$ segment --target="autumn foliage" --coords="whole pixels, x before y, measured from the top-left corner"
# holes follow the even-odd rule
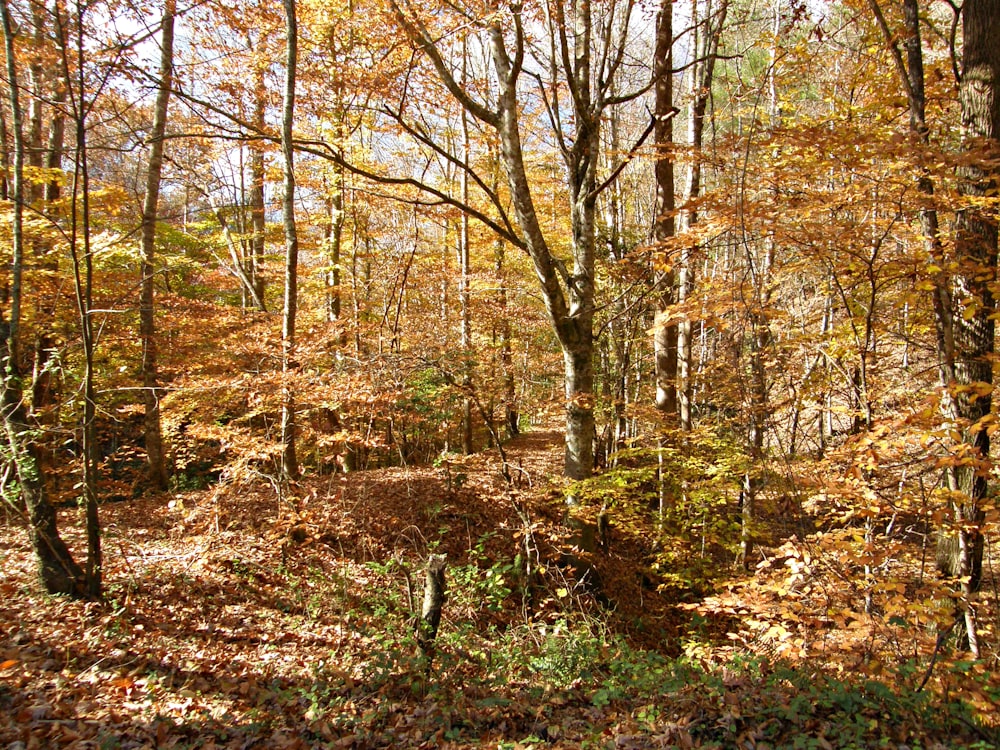
[[[719,1],[478,3],[210,2],[181,7],[0,0],[6,46],[0,110],[0,294],[3,528],[0,559],[0,741],[7,747],[914,747],[998,747],[1000,629],[993,387],[997,250],[1000,46],[997,0],[947,4],[845,0],[824,5]],[[420,627],[426,564],[445,554],[447,596],[432,638]]]

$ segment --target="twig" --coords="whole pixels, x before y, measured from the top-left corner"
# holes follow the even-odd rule
[[[959,622],[959,618],[956,618],[945,630],[938,634],[934,650],[932,654],[931,659],[924,676],[920,684],[914,692],[919,693],[923,690],[930,678],[934,667],[945,640]]]

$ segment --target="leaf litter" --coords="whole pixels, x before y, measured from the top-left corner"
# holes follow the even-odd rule
[[[99,605],[38,594],[25,531],[10,517],[0,541],[0,743],[10,750],[45,748],[535,747],[842,747],[838,721],[862,722],[855,735],[893,747],[947,747],[959,739],[991,746],[986,724],[937,724],[910,704],[874,697],[851,706],[853,692],[805,694],[803,675],[822,686],[821,665],[834,675],[859,662],[871,629],[851,626],[861,618],[812,601],[831,584],[806,566],[801,549],[786,551],[790,565],[761,566],[754,576],[697,603],[670,601],[643,586],[640,542],[622,538],[599,561],[604,586],[617,600],[605,611],[558,565],[565,534],[553,481],[562,452],[558,434],[533,432],[508,448],[523,484],[512,496],[501,486],[495,453],[461,459],[462,483],[454,482],[456,467],[387,469],[306,479],[280,499],[268,482],[224,486],[103,506],[106,596]],[[429,665],[413,656],[409,630],[420,596],[420,565],[430,551],[446,552],[456,580],[448,603],[437,662]],[[531,596],[496,587],[515,572],[495,566],[533,548],[538,576]],[[76,513],[62,513],[70,544],[84,543]],[[581,644],[571,638],[574,616],[597,635]],[[755,645],[762,656],[745,669],[729,666],[732,656],[752,656]],[[804,671],[784,673],[779,660],[789,656],[806,664]],[[692,621],[717,632],[693,646]],[[978,699],[996,700],[986,681]],[[626,663],[648,653],[646,666]],[[897,714],[879,713],[879,706],[894,706]]]

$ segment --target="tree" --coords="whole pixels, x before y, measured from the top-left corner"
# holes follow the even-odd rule
[[[496,88],[484,93],[463,85],[426,20],[414,5],[393,1],[394,18],[433,69],[444,89],[475,119],[498,134],[516,231],[497,196],[489,196],[501,219],[494,222],[480,212],[470,211],[531,257],[548,315],[564,358],[566,438],[565,475],[576,480],[589,476],[593,468],[594,416],[594,344],[596,213],[598,197],[617,176],[616,168],[602,184],[598,179],[601,150],[601,121],[609,107],[638,97],[641,90],[616,96],[613,89],[625,62],[634,5],[610,2],[549,5],[545,17],[545,37],[539,51],[527,37],[522,5],[514,5],[480,20],[471,9],[457,9],[458,17],[484,33]],[[540,219],[520,121],[529,105],[543,108],[548,117],[551,135],[564,161],[570,213],[570,267],[560,256]],[[538,86],[535,98],[527,99],[525,57],[536,54],[544,74],[531,73]],[[484,179],[473,174],[474,182],[486,192]],[[474,172],[472,165],[460,163],[459,168]]]
[[[966,632],[971,650],[977,654],[975,611],[968,597],[978,590],[982,579],[985,509],[990,449],[988,425],[992,409],[993,357],[995,350],[994,297],[990,286],[997,272],[998,232],[996,215],[983,205],[983,199],[995,197],[998,185],[992,166],[1000,151],[1000,0],[966,0],[962,12],[963,47],[959,97],[962,125],[962,141],[967,159],[959,168],[959,194],[965,200],[956,217],[954,229],[954,259],[956,270],[949,281],[950,306],[939,308],[939,325],[943,330],[939,359],[948,391],[945,406],[946,416],[962,429],[963,442],[973,461],[958,461],[948,472],[948,488],[953,494],[953,531],[943,534],[938,560],[943,572],[962,581]]]
[[[653,65],[654,91],[654,116],[657,120],[654,132],[655,161],[654,168],[656,198],[651,236],[654,243],[664,243],[675,236],[675,192],[672,115],[673,111],[673,0],[663,0],[657,14],[656,37]],[[653,337],[657,408],[676,419],[677,413],[677,324],[660,323],[655,326]],[[675,274],[671,268],[657,273],[656,285],[658,289],[657,312],[662,317],[675,301]]]
[[[19,352],[24,262],[23,214],[25,201],[24,182],[24,166],[25,148],[13,30],[7,0],[0,0],[5,46],[9,102],[12,118],[14,162],[10,198],[13,204],[11,281],[10,285],[9,320],[3,321],[3,350],[0,354],[3,368],[2,395],[3,421],[5,433],[5,451],[15,470],[20,493],[28,513],[29,531],[33,548],[38,559],[40,577],[46,592],[78,596],[86,591],[84,571],[74,560],[58,531],[56,512],[47,494],[44,478],[40,475],[37,454],[38,449],[26,411],[19,362]]]
[[[168,105],[172,85],[175,0],[165,0],[161,26],[161,50],[158,88],[149,140],[150,150],[146,176],[146,188],[142,211],[142,258],[140,266],[140,336],[142,344],[141,372],[143,381],[144,430],[149,482],[156,489],[167,489],[167,475],[160,421],[160,409],[157,376],[157,347],[154,310],[155,246],[157,216]]]
[[[945,481],[952,498],[952,528],[944,530],[939,538],[938,565],[944,575],[961,580],[966,637],[973,651],[977,651],[975,613],[967,598],[979,588],[982,577],[984,502],[986,497],[990,442],[986,424],[992,409],[992,355],[995,350],[992,291],[988,280],[995,276],[997,261],[997,219],[977,205],[976,201],[996,192],[996,181],[986,165],[997,153],[1000,128],[1000,3],[971,0],[962,7],[963,52],[959,88],[963,143],[968,161],[958,169],[958,191],[968,202],[957,211],[954,227],[954,257],[950,260],[956,270],[949,278],[937,211],[931,203],[919,212],[927,256],[940,270],[933,277],[933,300],[936,322],[939,377],[945,392],[943,407],[945,418],[962,429],[962,446],[956,449],[959,455],[969,451],[975,461],[958,460],[946,470]],[[925,146],[929,143],[919,9],[916,0],[903,0],[905,58],[877,0],[869,0],[869,7],[884,37],[909,104],[910,130],[916,142]],[[918,189],[930,200],[936,195],[933,181],[927,174],[920,175]]]
[[[74,287],[83,354],[83,375],[81,429],[81,448],[83,463],[82,491],[87,533],[87,556],[84,570],[86,593],[95,600],[101,596],[103,567],[97,490],[99,451],[96,427],[95,341],[92,311],[94,268],[91,241],[91,203],[87,136],[88,118],[93,100],[101,91],[89,92],[87,70],[84,57],[85,43],[84,6],[76,2],[75,81],[68,91],[75,130],[75,151],[72,196],[72,209],[68,242],[72,265]],[[63,72],[67,81],[72,80],[69,49],[61,48]]]
[[[4,31],[9,99],[14,129],[14,168],[11,277],[9,298],[11,319],[4,321],[2,407],[7,452],[28,517],[29,532],[39,565],[40,578],[47,592],[99,599],[102,585],[102,556],[97,493],[98,452],[96,427],[95,342],[92,314],[93,272],[90,231],[90,192],[88,166],[87,118],[94,101],[106,83],[112,66],[104,67],[93,91],[88,88],[92,71],[84,66],[85,26],[84,10],[78,5],[71,28],[75,29],[75,49],[69,48],[69,22],[58,3],[54,7],[55,45],[52,51],[59,81],[66,86],[54,100],[59,105],[67,104],[74,123],[74,165],[68,226],[60,226],[55,215],[41,210],[49,234],[35,248],[51,251],[50,237],[58,236],[72,259],[72,285],[82,353],[80,399],[79,446],[82,460],[81,503],[85,511],[87,552],[84,568],[77,564],[58,532],[56,511],[48,491],[49,471],[43,458],[45,429],[37,414],[28,411],[28,403],[42,405],[40,380],[46,378],[48,352],[36,346],[34,383],[28,400],[24,383],[28,369],[22,366],[21,340],[23,335],[25,262],[24,207],[29,197],[39,200],[58,197],[57,176],[48,174],[43,181],[33,172],[34,189],[25,191],[25,144],[22,111],[18,88],[18,69],[10,11],[5,1],[0,7]],[[62,159],[63,111],[54,118],[50,143],[52,150],[47,160],[36,154],[31,161],[34,168],[46,162],[56,168]],[[32,103],[32,142],[40,149],[41,109]],[[39,44],[44,36],[40,6],[33,8],[34,41]],[[52,310],[34,299],[40,327],[51,325]],[[34,95],[40,95],[40,70],[31,67]],[[56,268],[46,261],[43,265],[51,274]]]
[[[296,87],[296,71],[298,51],[298,32],[295,0],[284,0],[287,38],[285,63],[286,67],[281,136],[284,178],[283,221],[286,247],[284,301],[282,321],[282,357],[281,474],[285,480],[296,480],[299,474],[296,446],[295,392],[292,378],[297,369],[295,343],[296,332],[298,256],[298,237],[295,216],[295,186],[293,128]]]
[[[692,0],[692,18],[694,26],[693,58],[689,72],[691,102],[687,111],[688,141],[692,152],[687,171],[681,210],[682,230],[690,232],[698,221],[697,203],[702,191],[702,174],[701,165],[706,113],[710,99],[720,40],[729,7],[729,0],[722,0],[717,8],[708,2],[703,29],[698,22],[698,0]],[[690,431],[692,427],[692,379],[693,375],[692,342],[692,324],[689,315],[677,324],[677,381],[676,394],[679,424],[682,430]],[[693,289],[696,248],[687,243],[683,247],[678,262],[677,299],[678,305],[684,305]]]

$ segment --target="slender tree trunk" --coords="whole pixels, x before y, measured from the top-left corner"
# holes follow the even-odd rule
[[[497,315],[499,330],[500,361],[501,365],[503,402],[505,431],[508,438],[516,437],[520,431],[517,405],[515,372],[512,348],[512,328],[509,311],[507,278],[505,270],[506,256],[506,244],[502,237],[497,237],[494,244],[494,270],[497,292],[496,303],[498,308]],[[491,166],[491,187],[496,194],[501,180],[501,167],[495,141],[491,140],[489,151]]]
[[[68,81],[64,75],[60,75],[57,81],[53,99],[52,113],[50,122],[46,166],[50,170],[61,170],[65,145],[65,121],[64,106],[66,101]],[[65,13],[61,0],[57,0],[53,5],[55,17],[56,31],[61,46],[65,48],[67,28]],[[61,181],[54,176],[46,185],[44,197],[46,204],[51,204],[59,199],[61,192]]]
[[[656,124],[654,130],[654,144],[656,159],[654,169],[656,189],[652,241],[661,246],[675,236],[675,185],[673,143],[673,37],[672,28],[673,0],[662,0],[658,11],[653,66]],[[678,399],[678,327],[676,323],[667,324],[662,318],[677,300],[676,275],[673,269],[674,259],[665,252],[663,262],[668,269],[655,272],[656,316],[653,338],[655,381],[655,405],[664,417],[668,426],[675,427],[679,424]],[[666,474],[664,455],[667,439],[661,435],[658,448],[658,503],[661,524],[671,500],[670,489],[674,484]]]
[[[297,35],[296,0],[284,0],[287,36],[286,45],[286,73],[281,137],[284,166],[283,219],[286,249],[284,303],[282,332],[283,356],[282,360],[283,370],[281,434],[281,474],[287,480],[296,480],[299,476],[295,435],[295,397],[293,377],[298,368],[295,347],[297,299],[298,238],[295,217],[295,190],[294,157],[292,134],[295,100],[297,55]]]
[[[339,168],[334,176],[328,203],[329,221],[329,232],[327,240],[327,260],[328,266],[325,276],[327,321],[339,325],[338,340],[342,346],[346,343],[346,332],[342,324],[342,313],[341,262],[343,239],[343,228],[345,219],[343,173]]]
[[[94,357],[95,350],[92,311],[93,260],[90,238],[90,192],[86,118],[90,109],[87,99],[87,73],[85,64],[84,11],[82,0],[76,0],[76,88],[70,90],[76,135],[76,154],[72,206],[81,206],[79,224],[76,209],[71,214],[70,249],[73,265],[75,294],[84,354],[83,411],[82,420],[83,488],[88,552],[85,567],[85,582],[87,594],[94,599],[101,597],[103,568],[97,493],[99,450],[96,429],[96,399]],[[63,71],[68,81],[71,77],[68,54],[63,50]]]
[[[29,131],[27,149],[28,166],[35,170],[42,168],[45,161],[45,151],[42,140],[43,126],[43,105],[46,97],[45,86],[46,71],[40,52],[45,48],[45,40],[46,28],[44,0],[29,0],[31,16],[31,27],[34,47],[28,67],[28,72],[31,95],[29,111]],[[42,199],[44,192],[43,184],[33,179],[28,187],[29,200],[33,205]]]
[[[711,97],[711,90],[722,30],[728,13],[729,0],[722,0],[717,9],[709,5],[704,20],[698,23],[698,0],[692,0],[692,22],[696,29],[702,29],[695,37],[695,55],[698,62],[690,70],[691,100],[688,118],[689,143],[692,153],[692,159],[688,170],[681,213],[682,229],[689,230],[699,221],[695,203],[701,194],[701,163],[706,113]],[[677,344],[678,358],[677,398],[680,429],[690,432],[693,422],[693,390],[692,375],[694,367],[692,348],[692,323],[687,315],[678,324]],[[685,303],[694,288],[695,265],[698,247],[685,244],[678,265],[677,298],[679,303]]]
[[[572,270],[553,250],[542,227],[532,196],[532,183],[522,150],[518,88],[525,61],[533,54],[526,41],[522,6],[513,5],[503,19],[492,17],[485,30],[497,88],[487,106],[466,91],[443,56],[438,41],[423,24],[415,2],[389,0],[397,21],[428,59],[449,92],[471,116],[497,131],[510,194],[510,209],[518,229],[491,224],[496,231],[525,250],[532,261],[548,315],[563,352],[565,369],[566,435],[565,475],[573,480],[587,477],[593,472],[594,423],[594,397],[593,386],[595,259],[595,208],[598,195],[608,184],[598,186],[596,177],[601,148],[600,129],[603,112],[614,103],[612,82],[622,67],[634,3],[622,4],[615,19],[601,17],[599,34],[589,0],[571,3],[553,2],[547,6],[544,21],[552,37],[546,68],[554,77],[548,84],[554,138],[558,141],[568,177],[570,208]],[[592,52],[603,44],[604,50],[596,54],[599,64],[592,62]]]
[[[504,420],[507,437],[515,437],[520,433],[516,393],[516,387],[512,348],[512,329],[509,314],[507,283],[504,269],[505,259],[505,246],[503,240],[498,238],[495,244],[494,254],[495,262],[495,274],[497,285],[497,299],[500,333],[500,358],[502,377]]]
[[[595,123],[581,122],[570,160],[573,165],[570,189],[574,266],[572,274],[566,273],[568,295],[564,295],[557,274],[558,265],[550,250],[538,221],[522,152],[517,101],[517,79],[520,72],[508,57],[499,26],[491,29],[493,60],[500,86],[498,127],[502,156],[508,176],[514,212],[523,233],[527,250],[534,264],[549,316],[563,352],[565,373],[566,433],[565,475],[572,479],[587,478],[593,471],[594,407],[593,379],[594,249],[594,195],[596,158],[599,150],[599,132]],[[584,106],[580,119],[586,119],[588,107]]]
[[[463,400],[462,421],[462,450],[467,456],[473,452],[472,399],[470,393],[472,386],[472,362],[473,358],[470,295],[470,220],[468,214],[463,212],[460,219],[459,254],[460,267],[459,294],[461,310],[461,325],[460,346],[463,353],[462,376],[462,384],[466,394]],[[461,112],[461,161],[463,165],[470,165],[470,140],[468,115],[464,108]],[[468,168],[460,169],[460,191],[463,204],[469,204],[469,177]],[[462,81],[464,84],[467,73],[467,51],[463,43],[462,54]]]
[[[763,239],[763,252],[761,257],[748,252],[747,264],[751,271],[753,290],[748,317],[750,325],[750,386],[749,391],[750,413],[748,442],[751,466],[745,475],[741,497],[741,537],[739,560],[745,568],[751,568],[753,561],[754,527],[758,492],[761,485],[765,453],[764,449],[767,421],[770,411],[769,405],[767,371],[763,360],[771,343],[771,333],[768,319],[771,290],[771,276],[775,250],[775,241],[772,229]],[[778,112],[777,87],[777,41],[779,37],[781,16],[777,0],[773,8],[772,45],[770,49],[770,63],[767,78],[769,91],[768,128],[776,127]]]
[[[43,428],[51,428],[58,420],[56,409],[58,380],[55,369],[51,366],[57,347],[58,337],[54,329],[54,316],[58,295],[39,295],[35,302],[37,326],[35,335],[30,418]],[[65,104],[69,82],[66,73],[53,70],[50,74],[55,83],[51,98],[49,133],[44,163],[49,170],[61,170],[65,136]],[[34,244],[35,262],[55,279],[58,269],[58,256],[49,240],[38,238]],[[61,193],[61,181],[53,176],[45,185],[41,210],[54,225],[59,219],[57,202]],[[58,49],[64,53],[68,46],[68,26],[65,12],[59,0],[52,5],[52,33]],[[36,453],[41,476],[48,476],[55,454],[53,443],[40,444]],[[43,4],[32,5],[34,30],[36,42],[45,38],[45,22]],[[41,109],[36,107],[34,116],[41,120]],[[42,92],[40,79],[37,91]],[[37,149],[41,154],[40,142]]]
[[[263,149],[257,145],[251,146],[250,159],[251,185],[249,194],[252,231],[251,241],[250,278],[254,291],[252,297],[259,310],[265,311],[265,289],[266,283],[263,267],[266,238],[266,219],[264,194],[265,182],[265,166]],[[255,83],[253,119],[255,127],[263,132],[265,123],[265,87],[264,68],[259,65],[255,71]]]
[[[149,141],[150,148],[142,215],[142,258],[140,266],[140,336],[142,347],[141,373],[143,382],[144,432],[147,461],[147,479],[153,488],[163,490],[167,487],[167,469],[164,455],[159,406],[157,346],[154,309],[155,245],[159,194],[163,161],[164,139],[170,93],[172,86],[175,0],[165,0],[161,26],[161,52],[158,89]]]
[[[10,138],[7,120],[6,109],[0,106],[0,170],[2,170],[2,175],[0,175],[0,200],[6,201],[10,199],[12,175],[10,156]],[[7,289],[3,288],[0,298],[6,301],[6,297]]]
[[[656,187],[652,241],[657,244],[663,243],[675,236],[675,190],[673,144],[673,95],[672,16],[673,0],[662,0],[657,16],[656,37],[653,67],[655,102],[654,116],[657,120],[654,132],[654,146],[656,159],[654,168]],[[677,325],[658,322],[653,335],[657,408],[672,420],[677,420]],[[662,315],[675,300],[675,275],[672,269],[672,259],[664,258],[671,269],[658,271],[656,275],[657,301],[657,314]]]

